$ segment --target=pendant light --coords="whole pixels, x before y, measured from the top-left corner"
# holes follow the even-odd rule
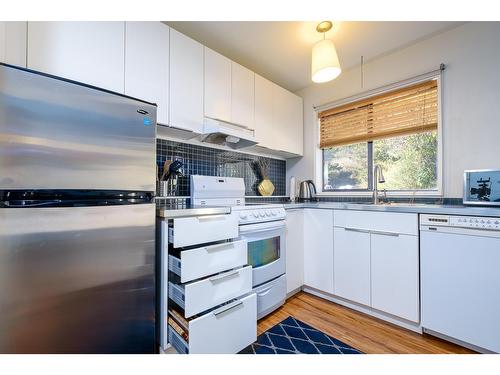
[[[316,29],[318,33],[323,33],[323,39],[315,44],[312,50],[312,62],[311,77],[313,82],[322,83],[330,81],[336,78],[341,72],[341,68],[335,47],[333,41],[325,38],[325,33],[331,29],[333,25],[331,21],[323,21],[317,25]]]

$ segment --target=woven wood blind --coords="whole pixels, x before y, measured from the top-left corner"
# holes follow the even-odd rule
[[[320,122],[320,147],[322,148],[368,141],[396,136],[419,133],[437,129],[438,117],[438,103],[437,80],[430,80],[358,101],[320,112],[319,116]]]

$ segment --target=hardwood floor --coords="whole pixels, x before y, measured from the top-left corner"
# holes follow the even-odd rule
[[[421,335],[394,325],[301,291],[289,299],[282,307],[258,322],[258,334],[262,333],[287,317],[292,316],[366,353],[372,354],[391,353],[418,354],[475,353],[470,350],[434,337],[429,335]]]

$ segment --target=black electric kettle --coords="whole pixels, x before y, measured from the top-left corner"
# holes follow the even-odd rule
[[[299,192],[299,197],[298,197],[300,201],[316,201],[316,195],[317,193],[315,185],[312,180],[305,180],[300,183]]]

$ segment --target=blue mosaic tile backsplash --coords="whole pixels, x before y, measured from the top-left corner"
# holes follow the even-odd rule
[[[261,180],[255,170],[254,164],[258,159],[263,157],[232,151],[218,149],[168,140],[161,139],[157,139],[157,164],[161,173],[165,160],[181,160],[184,164],[183,170],[184,176],[179,178],[176,196],[190,196],[190,174],[229,177],[240,177],[244,178],[247,196],[259,196],[257,187]],[[267,158],[270,162],[269,169],[269,177],[275,187],[274,196],[284,196],[286,193],[286,161],[277,159]]]

